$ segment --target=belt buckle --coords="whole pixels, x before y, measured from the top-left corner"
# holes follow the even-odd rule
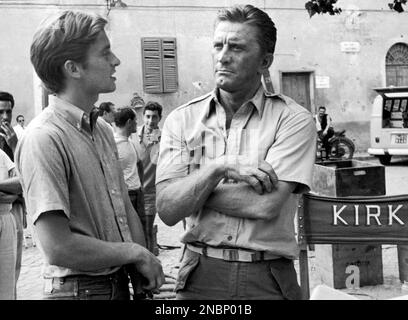
[[[239,254],[238,250],[234,249],[223,249],[223,259],[229,261],[239,261]]]

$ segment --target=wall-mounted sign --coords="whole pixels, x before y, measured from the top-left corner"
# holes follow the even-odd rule
[[[326,76],[316,76],[315,78],[316,88],[330,88],[330,77]]]
[[[359,52],[360,50],[360,43],[358,42],[341,42],[340,44],[342,53],[343,52]]]

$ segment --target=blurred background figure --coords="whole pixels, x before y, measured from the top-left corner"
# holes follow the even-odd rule
[[[146,219],[146,225],[147,245],[149,250],[158,256],[157,236],[157,232],[154,231],[154,221],[156,214],[156,189],[155,185],[156,169],[159,153],[159,147],[161,136],[161,131],[158,126],[162,116],[162,107],[159,103],[150,101],[145,104],[143,111],[143,120],[144,124],[138,128],[139,155],[143,165],[144,171],[144,181],[143,185]]]
[[[143,178],[143,168],[141,164],[136,147],[133,141],[129,138],[131,134],[136,133],[137,124],[135,112],[130,108],[125,107],[117,110],[114,114],[114,120],[113,125],[114,133],[114,137],[118,151],[120,164],[122,168],[125,182],[127,187],[130,200],[142,223],[146,240],[146,225],[143,190],[142,188]]]
[[[99,107],[99,117],[112,126],[112,125],[114,121],[114,116],[115,110],[116,112],[115,105],[111,102],[102,102]]]
[[[25,127],[25,119],[23,115],[19,115],[16,117],[16,121],[17,123],[13,128],[17,136],[17,138],[19,141],[22,137],[24,133]]]
[[[18,138],[16,133],[11,125],[12,117],[12,111],[16,102],[13,95],[7,92],[0,92],[0,147],[12,162],[14,162],[14,154],[17,146]],[[26,209],[24,200],[21,194],[21,187],[20,189],[20,195],[16,196],[12,204],[11,212],[14,218],[17,230],[17,239],[16,248],[17,252],[15,268],[15,282],[18,279],[21,267],[22,250],[24,239],[24,234],[23,229],[27,226],[26,219]]]

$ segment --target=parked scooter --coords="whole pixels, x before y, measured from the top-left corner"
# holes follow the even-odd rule
[[[326,155],[326,149],[323,147],[321,139],[318,136],[317,143],[317,150],[316,161],[320,162],[321,161],[325,161],[330,160],[328,161],[343,160],[352,159],[354,154],[355,148],[353,141],[345,136],[345,130],[341,131],[335,131],[333,137],[330,138],[328,142],[329,148],[328,147],[329,152]]]

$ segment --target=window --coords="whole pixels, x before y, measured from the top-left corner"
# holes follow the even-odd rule
[[[408,86],[408,46],[403,43],[395,43],[389,50],[386,56],[386,86]]]
[[[143,85],[145,93],[163,93],[176,92],[178,88],[177,66],[176,45],[176,38],[142,38],[142,48],[143,70]]]

